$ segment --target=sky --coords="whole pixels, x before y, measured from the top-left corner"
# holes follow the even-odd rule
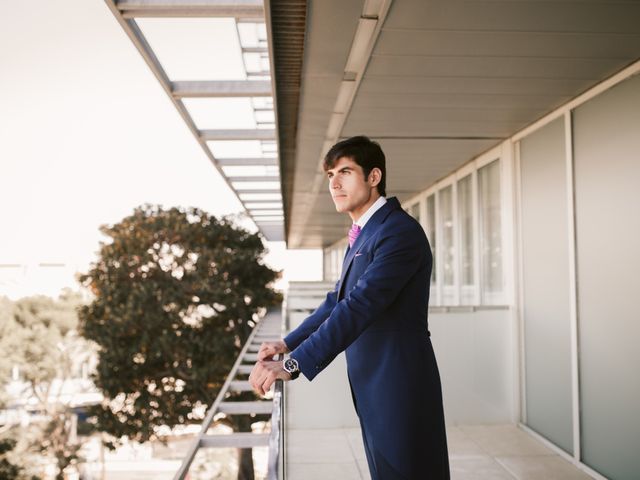
[[[69,272],[48,278],[23,276],[23,280],[6,282],[7,270],[0,272],[0,294],[15,296],[40,292],[51,294],[69,281],[71,271],[86,269],[95,256],[101,236],[98,226],[117,222],[145,202],[166,206],[196,206],[216,215],[239,213],[242,206],[203,152],[136,49],[102,0],[87,0],[12,2],[1,0],[3,14],[0,23],[0,264],[20,265],[33,274],[38,263],[65,263]],[[146,20],[140,24],[154,48],[165,56],[167,72],[176,79],[181,75],[207,75],[216,79],[239,78],[239,46],[233,25],[229,20],[191,19],[170,26],[166,20]],[[268,242],[267,264],[284,271],[284,280],[321,280],[322,258],[320,250],[287,251],[284,242]],[[243,101],[209,101],[188,105],[194,115],[203,115],[208,128],[244,128]],[[219,115],[206,117],[207,105],[214,106]],[[241,225],[254,231],[256,226],[249,219]],[[208,48],[189,48],[197,44]]]

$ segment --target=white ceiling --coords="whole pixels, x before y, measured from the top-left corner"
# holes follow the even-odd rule
[[[393,0],[340,136],[367,135],[380,142],[387,157],[387,194],[403,201],[431,185],[463,164],[627,65],[640,58],[640,1],[581,1]],[[292,182],[292,194],[285,211],[288,228],[286,235],[289,248],[315,248],[327,246],[345,236],[350,223],[347,216],[336,213],[326,187],[316,196],[309,189],[316,175],[326,133],[364,1],[316,0],[307,3],[307,22],[293,174],[282,182]]]

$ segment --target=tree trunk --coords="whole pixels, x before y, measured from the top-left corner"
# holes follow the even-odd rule
[[[254,467],[251,448],[246,448],[242,449],[238,449],[238,480],[254,480]]]

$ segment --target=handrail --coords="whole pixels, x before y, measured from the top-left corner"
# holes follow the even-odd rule
[[[279,473],[285,473],[279,469],[280,462],[280,458],[282,451],[280,448],[284,438],[283,431],[284,433],[284,386],[282,380],[277,380],[274,387],[273,408],[271,418],[271,429],[269,439],[269,448],[267,480],[279,480]]]

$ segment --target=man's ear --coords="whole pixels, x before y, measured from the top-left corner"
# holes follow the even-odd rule
[[[382,174],[381,170],[377,167],[374,167],[369,174],[368,180],[371,186],[373,187],[378,185],[381,181]]]

